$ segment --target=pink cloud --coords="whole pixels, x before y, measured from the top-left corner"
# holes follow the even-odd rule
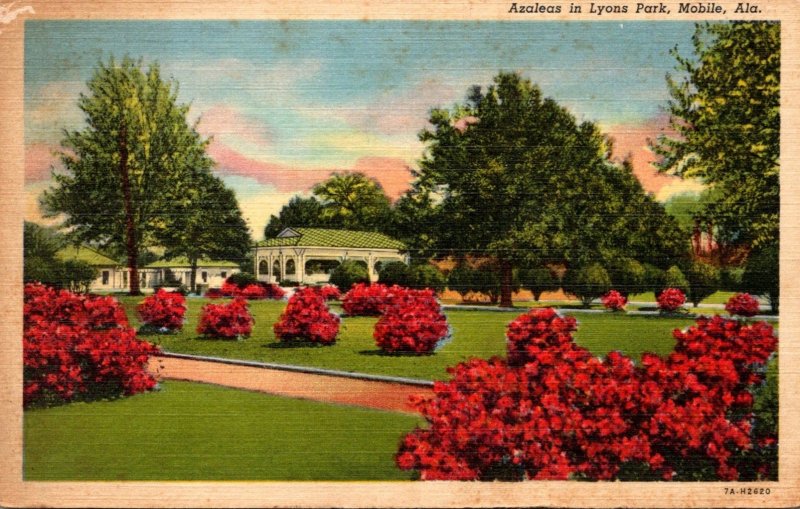
[[[409,189],[412,181],[412,175],[409,167],[407,163],[401,159],[397,158],[381,157],[362,157],[356,161],[352,169],[354,171],[361,172],[376,179],[382,186],[387,195],[393,200],[399,198],[403,193]]]
[[[664,187],[680,180],[681,178],[660,173],[655,168],[652,163],[656,161],[657,157],[648,146],[649,140],[655,140],[658,136],[669,132],[668,121],[666,117],[660,116],[643,123],[612,126],[607,131],[613,141],[613,158],[618,161],[622,161],[625,157],[630,157],[633,167],[633,172],[647,192],[656,194]]]
[[[42,143],[38,143],[26,146],[25,151],[25,180],[26,184],[32,183],[49,179],[51,175],[51,167],[58,163],[58,157],[54,154],[60,147]]]

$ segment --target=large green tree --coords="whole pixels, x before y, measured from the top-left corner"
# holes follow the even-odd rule
[[[578,123],[572,114],[551,99],[543,97],[538,87],[515,73],[500,73],[486,92],[474,86],[465,103],[451,110],[434,109],[429,120],[433,127],[420,133],[426,149],[414,188],[404,203],[417,217],[426,217],[427,221],[417,225],[418,230],[434,241],[437,253],[462,257],[467,254],[494,257],[500,268],[501,306],[510,306],[514,266],[540,266],[551,261],[576,266],[611,259],[623,252],[635,251],[628,256],[664,259],[681,254],[682,248],[674,239],[675,229],[665,228],[671,224],[662,207],[645,194],[627,165],[620,166],[609,163],[610,142],[592,122]],[[418,205],[432,205],[433,211],[421,212]]]
[[[162,79],[158,65],[152,65],[145,71],[141,63],[126,57],[120,63],[111,58],[107,64],[100,63],[87,84],[89,92],[80,96],[78,106],[85,116],[86,126],[81,130],[66,132],[62,141],[61,161],[66,172],[54,173],[55,186],[42,195],[43,208],[48,215],[64,214],[65,219],[62,225],[76,242],[92,242],[125,254],[130,272],[130,294],[139,294],[138,255],[143,248],[156,244],[169,223],[169,217],[173,212],[173,200],[186,191],[186,177],[198,170],[211,168],[212,162],[205,154],[206,142],[186,120],[188,105],[177,104],[177,84]]]
[[[268,223],[264,231],[264,238],[270,238],[275,237],[284,229],[288,227],[316,227],[329,226],[320,218],[322,207],[319,201],[313,196],[307,198],[297,195],[290,199],[288,203],[282,207],[278,215],[271,215]]]
[[[242,263],[249,255],[251,248],[251,238],[234,192],[227,188],[221,180],[206,170],[200,169],[186,182],[187,187],[181,190],[178,197],[173,201],[174,213],[169,217],[167,226],[161,236],[161,241],[166,250],[166,257],[186,256],[191,266],[190,287],[193,293],[196,288],[197,263],[203,259],[228,260]]]
[[[718,229],[721,241],[755,247],[777,243],[779,228],[780,53],[780,26],[777,22],[749,21],[698,24],[692,40],[694,55],[686,57],[673,50],[677,63],[677,75],[667,77],[671,99],[667,105],[671,126],[675,133],[661,136],[653,146],[661,157],[657,167],[662,171],[702,181],[714,191],[704,213]]]

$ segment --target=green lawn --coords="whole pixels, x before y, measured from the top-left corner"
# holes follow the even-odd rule
[[[414,416],[290,399],[196,383],[170,381],[162,383],[159,391],[108,402],[78,403],[47,409],[27,410],[24,415],[24,475],[26,480],[407,480],[411,475],[396,468],[392,459],[402,436],[423,422]]]
[[[188,299],[188,322],[181,333],[172,335],[146,335],[147,340],[160,344],[165,351],[327,368],[345,371],[381,374],[424,379],[442,379],[447,377],[446,368],[471,357],[487,358],[491,355],[505,355],[505,327],[518,315],[511,313],[484,311],[448,310],[446,314],[453,329],[453,340],[431,356],[392,356],[382,354],[372,339],[372,331],[377,318],[361,317],[344,318],[336,345],[326,347],[318,347],[302,345],[284,345],[275,339],[272,329],[286,303],[275,301],[252,301],[249,306],[257,321],[252,336],[242,341],[208,339],[198,336],[195,331],[200,307],[206,299]],[[599,356],[611,350],[620,350],[637,358],[643,350],[666,354],[673,348],[672,330],[690,325],[693,321],[687,318],[677,318],[575,313],[580,325],[575,339]],[[130,319],[135,322],[134,306],[139,299],[123,297]]]

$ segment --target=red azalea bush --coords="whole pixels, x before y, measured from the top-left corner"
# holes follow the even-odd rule
[[[357,283],[346,293],[342,299],[342,306],[345,313],[350,316],[377,316],[382,314],[390,294],[400,288],[396,286],[390,287],[379,283],[371,284]]]
[[[227,304],[207,304],[202,307],[200,319],[197,329],[197,333],[207,336],[232,339],[236,339],[249,336],[252,330],[254,320],[248,309],[247,301],[241,297],[237,297]]]
[[[185,298],[181,293],[175,292],[168,292],[162,288],[153,294],[145,298],[137,307],[137,311],[143,323],[151,328],[175,331],[182,328],[186,309]]]
[[[429,423],[428,429],[417,429],[404,438],[395,459],[400,468],[418,470],[422,479],[480,480],[579,479],[751,480],[775,477],[764,451],[777,446],[776,436],[753,431],[760,425],[754,420],[752,392],[764,381],[763,367],[778,345],[771,326],[763,322],[752,325],[719,317],[700,319],[685,332],[676,331],[677,348],[667,359],[645,353],[640,367],[619,352],[611,352],[602,361],[572,341],[575,320],[545,309],[524,314],[508,326],[509,359],[471,360],[450,369],[451,381],[435,383],[433,399],[416,399],[415,404]]]
[[[157,381],[145,370],[149,356],[158,352],[156,346],[136,338],[135,331],[129,327],[122,307],[114,298],[75,294],[66,290],[57,290],[38,284],[27,284],[24,289],[24,329],[23,333],[24,391],[24,406],[48,405],[77,400],[88,400],[134,394],[153,388]]]
[[[212,299],[216,299],[226,297],[226,296],[222,291],[220,288],[211,288],[206,291],[204,297]]]
[[[324,345],[331,345],[335,342],[339,329],[339,317],[328,310],[325,300],[318,290],[311,288],[299,288],[293,294],[279,320],[273,327],[276,337],[284,341],[295,339],[299,339]]]
[[[612,311],[622,311],[627,303],[627,298],[617,291],[616,290],[612,290],[600,298],[604,307]]]
[[[414,290],[396,291],[387,304],[381,317],[375,326],[373,336],[377,344],[382,350],[392,353],[407,353],[424,354],[433,352],[437,344],[449,334],[449,327],[432,290]]]
[[[332,300],[336,300],[341,299],[342,295],[338,288],[335,286],[330,284],[326,284],[326,285],[310,287],[311,288],[318,293],[321,297],[327,301]]]
[[[659,309],[664,312],[672,312],[676,311],[685,304],[686,300],[685,294],[680,289],[674,288],[667,288],[661,292],[657,299],[657,304]]]
[[[725,306],[726,311],[732,315],[737,315],[745,317],[749,317],[757,315],[760,310],[759,303],[756,298],[746,293],[737,293],[728,300]]]

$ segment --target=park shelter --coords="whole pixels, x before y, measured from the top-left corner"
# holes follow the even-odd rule
[[[88,246],[68,246],[57,251],[56,256],[60,261],[69,261],[71,260],[83,262],[94,268],[97,272],[97,276],[91,284],[89,290],[93,292],[123,290],[127,289],[128,281],[128,272],[126,267],[111,258]]]
[[[188,287],[191,283],[191,264],[187,257],[177,257],[170,259],[164,259],[146,265],[142,272],[147,274],[147,287],[161,286],[165,283],[175,281]],[[196,284],[211,287],[220,287],[226,278],[240,271],[239,265],[235,262],[205,259],[197,260],[196,278]]]
[[[393,261],[408,263],[408,255],[404,254],[405,244],[381,233],[375,232],[318,228],[290,227],[283,230],[275,237],[257,243],[254,250],[254,271],[259,280],[267,282],[291,282],[305,284],[318,284],[328,282],[331,273],[342,261],[351,260],[362,262],[366,266],[371,281],[376,281],[381,265]]]

